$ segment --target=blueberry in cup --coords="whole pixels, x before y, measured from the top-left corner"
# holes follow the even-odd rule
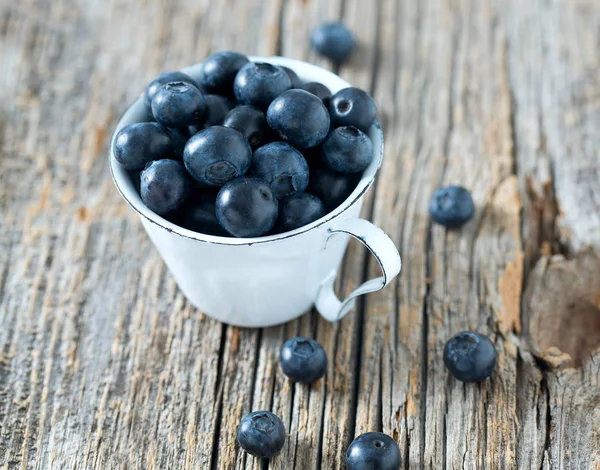
[[[272,64],[259,62],[253,63],[251,62],[242,67],[237,74],[234,81],[234,91],[236,99],[242,104],[250,105],[264,111],[268,108],[272,101],[280,95],[292,87],[290,78],[282,68]]]
[[[296,192],[306,190],[309,182],[309,167],[303,155],[297,150],[289,144],[282,142],[273,142],[259,148],[254,153],[250,174],[267,182],[276,198],[280,199]]]
[[[148,112],[151,112],[151,104],[152,100],[160,88],[164,85],[171,82],[184,82],[196,87],[203,93],[203,90],[195,81],[191,76],[179,71],[167,72],[160,75],[151,82],[146,88],[144,95],[144,104]]]
[[[239,177],[224,185],[219,192],[216,201],[216,217],[222,227],[230,234],[236,237],[247,238],[258,237],[266,235],[273,229],[278,213],[278,203],[277,199],[266,182],[258,178],[248,177]]]
[[[157,122],[165,126],[172,127],[182,128],[199,123],[205,111],[206,103],[204,96],[196,87],[188,83],[181,81],[171,82],[164,85],[157,91],[152,100],[151,105],[152,113]]]
[[[223,51],[210,55],[202,64],[200,74],[199,82],[208,94],[218,94],[226,96],[233,96],[233,83],[238,72],[242,67],[249,63],[249,59],[244,55],[240,53],[231,51]]]
[[[184,149],[183,160],[187,170],[195,180],[204,185],[216,187],[221,186],[234,178],[245,174],[249,169],[252,159],[252,152],[249,144],[242,134],[234,129],[220,126],[213,126],[199,132],[189,139]]]
[[[262,144],[266,130],[266,119],[264,113],[257,109],[247,105],[242,105],[231,110],[224,119],[223,126],[237,130],[247,139],[252,148],[257,148]]]
[[[272,101],[267,111],[267,124],[279,134],[282,140],[301,150],[317,146],[326,138],[330,125],[330,116],[322,101],[316,95],[300,89],[293,89],[283,93]]]

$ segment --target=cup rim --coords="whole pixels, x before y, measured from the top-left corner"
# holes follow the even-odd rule
[[[374,158],[371,164],[365,169],[361,178],[353,192],[335,209],[324,216],[309,224],[289,232],[252,238],[241,238],[214,236],[193,231],[182,227],[169,221],[147,208],[143,203],[139,194],[135,189],[127,172],[119,163],[114,155],[113,149],[114,141],[118,132],[127,125],[140,120],[133,117],[145,113],[143,95],[130,104],[119,120],[110,140],[109,156],[109,167],[113,181],[120,194],[130,207],[138,213],[141,217],[171,233],[200,242],[222,245],[250,245],[274,242],[285,240],[299,236],[330,222],[346,211],[360,200],[371,186],[382,163],[384,142],[383,135],[379,122],[375,122],[369,131],[369,135],[372,141],[374,136],[379,138],[380,145],[373,148]],[[283,65],[293,70],[302,78],[310,75],[309,81],[317,81],[324,82],[334,92],[352,86],[339,76],[325,69],[303,61],[277,56],[266,57],[258,56],[248,56],[251,62],[266,62],[276,65]],[[201,63],[180,69],[196,79]],[[326,83],[336,83],[333,87]]]

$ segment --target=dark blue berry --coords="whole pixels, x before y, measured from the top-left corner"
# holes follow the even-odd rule
[[[345,126],[334,129],[328,136],[321,146],[321,153],[324,163],[332,170],[342,173],[353,173],[360,172],[367,168],[373,159],[373,148],[371,140],[366,134],[354,127],[350,126]]]
[[[214,94],[204,95],[206,106],[204,114],[202,118],[200,126],[205,128],[211,126],[222,125],[225,117],[234,107],[234,103],[229,99],[223,96]]]
[[[401,465],[401,455],[399,447],[395,440],[391,437],[385,434],[377,432],[370,432],[361,435],[354,439],[348,448],[346,454],[346,464],[348,470],[399,470]]]
[[[463,382],[479,382],[484,380],[490,376],[496,365],[497,354],[494,346],[490,339],[486,336],[475,332],[465,331],[452,337],[446,344],[444,348],[443,358],[446,366],[455,378]]]
[[[200,91],[194,86],[184,82],[169,82],[161,87],[155,95],[152,101],[152,112],[154,117],[159,123],[169,127],[186,127],[200,122],[205,110],[206,104],[204,97]]]
[[[300,88],[303,83],[303,82],[293,70],[289,68],[284,66],[280,66],[288,76],[290,79],[292,88]]]
[[[298,192],[289,196],[282,200],[279,206],[279,213],[275,228],[276,233],[282,233],[294,230],[309,224],[322,217],[326,214],[326,210],[322,201],[317,197],[311,194],[303,192]]]
[[[218,236],[230,236],[220,225],[216,217],[216,198],[219,191],[211,188],[207,189],[197,190],[190,196],[180,212],[177,223],[187,229],[200,233]]]
[[[294,89],[285,92],[273,100],[267,111],[267,122],[270,127],[279,133],[281,139],[300,149],[304,149],[317,146],[326,138],[330,125],[330,116],[322,101],[316,96],[304,90]]]
[[[201,66],[199,82],[204,88],[207,93],[229,96],[233,96],[233,82],[239,70],[250,61],[244,54],[228,51],[224,51],[213,54],[206,59]]]
[[[342,204],[350,195],[354,190],[360,180],[361,173],[351,174],[345,174],[334,172],[324,167],[317,164],[312,167],[310,177],[310,184],[308,191],[318,197],[325,205],[328,212],[332,211]]]
[[[349,87],[341,90],[334,94],[330,102],[329,107],[332,123],[332,127],[353,126],[368,134],[370,128],[377,119],[377,108],[374,100],[367,92],[361,89],[353,87]]]
[[[164,126],[154,122],[143,122],[129,125],[120,130],[115,138],[113,150],[116,158],[123,166],[126,170],[142,170],[146,164],[152,161],[171,157],[174,153],[172,137]]]
[[[303,84],[298,88],[300,88],[313,94],[322,100],[325,107],[329,108],[330,98],[331,100],[332,95],[331,91],[324,85],[318,82],[309,82]]]
[[[313,383],[325,375],[327,368],[327,359],[325,351],[319,343],[311,339],[302,337],[295,337],[285,342],[280,351],[280,365],[285,375],[295,382],[306,383]]]
[[[242,105],[231,110],[225,118],[223,125],[237,130],[245,137],[253,148],[256,148],[262,144],[266,126],[266,119],[263,112],[250,106]]]
[[[265,145],[257,149],[254,153],[250,174],[260,178],[267,182],[276,198],[280,199],[298,191],[303,191],[307,188],[309,180],[309,167],[303,155],[297,150],[288,144],[283,142],[274,142]]]
[[[222,227],[233,236],[245,238],[259,237],[268,234],[274,226],[278,212],[278,203],[267,183],[259,178],[245,177],[239,177],[224,185],[219,192],[216,201],[216,211],[217,219]]]
[[[150,162],[141,173],[141,180],[140,191],[142,200],[148,208],[159,215],[163,215],[171,213],[182,207],[191,192],[192,186],[192,181],[182,164],[174,160],[166,159]]]
[[[282,449],[285,443],[286,435],[286,430],[280,418],[268,411],[257,411],[250,414],[243,418],[237,430],[237,439],[238,443],[243,450],[252,455],[261,458],[269,458],[278,454]]]
[[[151,113],[151,102],[158,90],[164,85],[171,82],[184,82],[197,87],[199,86],[190,76],[182,72],[177,71],[175,72],[169,72],[161,74],[150,83],[147,87],[144,94],[144,103],[147,111]],[[204,90],[200,89],[201,93]]]
[[[207,186],[221,186],[230,180],[247,172],[252,160],[252,152],[249,144],[242,134],[233,129],[219,126],[213,126],[199,132],[190,138],[185,147],[183,157],[185,167],[195,180]]]
[[[183,156],[183,152],[186,144],[189,137],[187,133],[183,130],[176,128],[167,128],[167,131],[171,139],[173,151],[173,158],[178,160],[182,160]]]
[[[356,42],[353,34],[342,22],[334,22],[321,25],[312,32],[311,43],[314,49],[322,55],[328,58],[336,64],[340,64],[344,62],[350,57],[356,46]]]
[[[474,214],[475,208],[473,200],[469,191],[462,187],[458,186],[449,186],[438,189],[434,193],[431,200],[429,209],[432,219],[437,223],[447,228],[454,229],[459,228],[472,218]]]
[[[274,65],[266,63],[249,63],[242,67],[236,76],[234,83],[234,92],[237,99],[241,104],[245,104],[253,106],[261,110],[266,111],[272,101],[278,96],[291,88],[291,81],[283,69]]]

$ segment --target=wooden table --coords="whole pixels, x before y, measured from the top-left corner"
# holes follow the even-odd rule
[[[600,4],[595,0],[270,0],[144,0],[6,0],[0,3],[0,464],[2,469],[342,469],[346,447],[358,433],[382,430],[398,440],[405,468],[445,468],[600,469],[600,214]],[[234,49],[250,54],[280,54],[329,66],[308,49],[309,33],[320,22],[341,17],[360,39],[360,51],[338,72],[349,81],[374,93],[386,134],[385,160],[364,214],[385,229],[400,248],[405,265],[396,285],[368,298],[338,325],[324,322],[313,312],[287,325],[261,330],[245,330],[218,324],[186,303],[133,213],[118,196],[107,169],[107,144],[118,117],[155,74],[200,61],[213,50]],[[442,346],[453,333],[469,328],[491,335],[499,354],[498,368],[489,382],[465,385],[448,376],[442,361]],[[240,452],[233,437],[242,415],[257,409],[273,409],[289,427],[289,441],[280,456],[264,464]],[[283,340],[297,334],[314,336],[326,347],[330,362],[327,378],[311,386],[290,384],[278,368],[278,352]],[[475,219],[459,232],[431,225],[427,204],[435,188],[454,182],[472,189],[477,208]],[[340,288],[346,293],[377,270],[376,264],[357,243],[350,246]]]

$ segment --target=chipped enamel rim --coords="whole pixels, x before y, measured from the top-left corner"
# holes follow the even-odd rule
[[[119,121],[111,139],[109,154],[109,165],[113,180],[120,194],[135,211],[150,222],[174,234],[197,241],[223,245],[252,245],[280,241],[295,237],[328,223],[350,208],[360,200],[373,183],[377,172],[382,163],[383,151],[383,134],[377,121],[368,132],[373,143],[374,159],[364,172],[362,177],[357,186],[347,199],[337,208],[323,217],[307,225],[292,231],[274,235],[252,238],[232,238],[209,235],[192,231],[179,226],[167,220],[150,210],[144,205],[127,172],[116,159],[113,150],[113,146],[116,135],[122,128],[130,124],[143,121],[146,114],[142,96],[129,107]],[[254,62],[266,62],[276,65],[283,65],[295,71],[303,81],[318,81],[327,86],[334,95],[339,90],[352,86],[338,76],[324,69],[302,61],[277,56],[269,57],[252,56],[248,58]],[[198,78],[201,64],[197,64],[181,70],[196,79]]]

